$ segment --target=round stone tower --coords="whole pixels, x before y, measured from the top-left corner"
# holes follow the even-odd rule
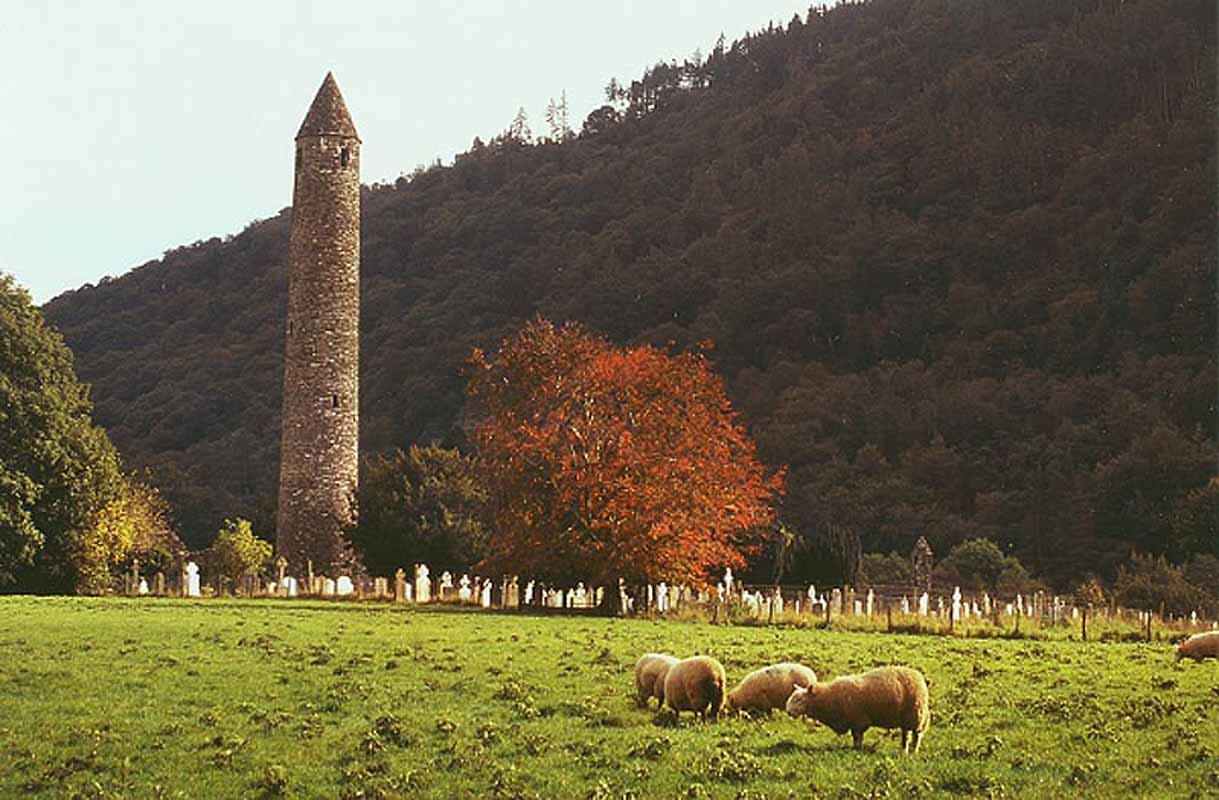
[[[359,282],[360,216],[359,156],[360,140],[334,78],[328,72],[296,136],[295,175],[289,257],[289,281],[282,416],[281,463],[276,548],[294,574],[303,575],[310,560],[315,572],[333,576],[351,567],[352,557],[341,532],[353,515],[351,503],[358,476]]]

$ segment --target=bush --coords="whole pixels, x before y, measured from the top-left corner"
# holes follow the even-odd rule
[[[270,543],[256,536],[249,521],[239,518],[225,520],[224,524],[208,552],[210,564],[219,574],[234,579],[259,573],[270,560],[273,551]]]
[[[1183,571],[1170,563],[1163,557],[1134,554],[1129,565],[1121,567],[1115,582],[1113,594],[1118,603],[1126,607],[1157,611],[1162,607],[1166,613],[1182,616],[1196,610],[1208,609],[1210,599],[1207,593],[1187,581]]]
[[[934,578],[937,584],[959,586],[964,589],[975,591],[985,590],[1007,594],[1026,590],[1030,582],[1028,572],[1015,557],[1005,555],[995,543],[984,537],[963,542],[953,548],[945,559],[938,564],[934,572]]]

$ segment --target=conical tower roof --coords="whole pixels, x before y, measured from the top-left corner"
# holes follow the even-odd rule
[[[328,72],[317,93],[296,137],[298,139],[309,136],[334,136],[359,138],[348,110],[332,73]]]

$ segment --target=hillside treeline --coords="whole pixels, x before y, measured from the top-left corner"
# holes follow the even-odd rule
[[[533,316],[578,321],[618,342],[688,350],[709,339],[713,362],[768,465],[789,467],[780,520],[797,534],[791,573],[832,580],[844,531],[867,551],[907,551],[922,533],[939,553],[970,537],[991,537],[1045,580],[1066,585],[1088,571],[1111,576],[1133,550],[1184,560],[1198,552],[1219,553],[1215,388],[1215,7],[1209,0],[872,0],[819,10],[682,63],[660,64],[630,84],[615,85],[578,134],[533,141],[517,125],[455,160],[363,191],[362,444],[367,454],[427,440],[465,447],[463,366],[473,347],[492,348]],[[72,347],[81,378],[93,384],[97,416],[131,465],[153,469],[191,545],[204,546],[224,517],[242,514],[269,531],[277,472],[289,210],[227,239],[196,243],[116,278],[57,297],[44,310]]]

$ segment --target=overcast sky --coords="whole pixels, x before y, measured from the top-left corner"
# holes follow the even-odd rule
[[[543,131],[547,101],[566,90],[574,129],[602,100],[602,89],[612,76],[628,82],[657,60],[682,59],[698,49],[706,54],[722,31],[728,40],[807,11],[809,0],[618,0],[596,3],[579,0],[484,0],[315,3],[304,0],[178,2],[171,0],[29,0],[5,4],[0,29],[0,151],[8,155],[0,179],[0,271],[11,273],[40,303],[69,288],[120,274],[181,244],[237,232],[253,220],[272,216],[291,202],[293,137],[325,73],[333,69],[362,138],[362,181],[389,181],[439,157],[448,163],[477,136],[489,138],[507,127],[519,107],[525,107],[535,134]]]

